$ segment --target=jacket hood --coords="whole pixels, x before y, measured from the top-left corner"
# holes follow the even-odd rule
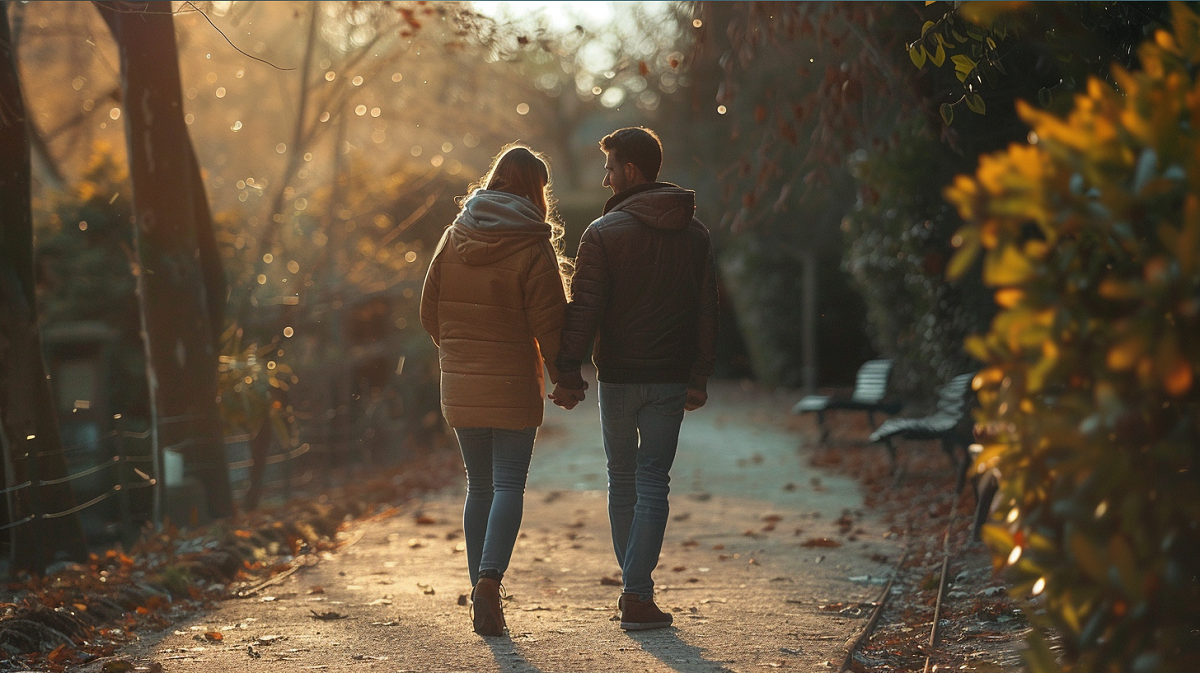
[[[622,211],[650,227],[668,230],[680,230],[688,226],[694,218],[696,208],[694,192],[669,183],[655,182],[635,186],[613,196],[606,205],[605,212]]]
[[[500,260],[524,248],[550,238],[552,229],[545,221],[543,212],[528,199],[504,192],[480,189],[474,192],[468,199],[450,228],[448,242],[466,263],[472,265],[486,265]]]

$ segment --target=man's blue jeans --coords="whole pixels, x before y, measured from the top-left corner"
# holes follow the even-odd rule
[[[467,493],[464,506],[463,523],[469,574],[473,586],[477,583],[482,571],[502,575],[507,569],[518,534],[523,514],[523,497],[537,429],[512,430],[489,428],[456,428],[467,476]]]
[[[687,384],[610,384],[601,382],[598,387],[604,446],[607,458],[609,515],[615,553],[623,573],[624,591],[637,594],[642,600],[653,599],[652,572],[657,565],[669,514],[668,500],[670,472],[676,452],[687,392]]]

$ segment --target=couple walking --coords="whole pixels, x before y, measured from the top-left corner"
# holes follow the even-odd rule
[[[522,518],[523,495],[536,433],[543,419],[545,389],[543,364],[555,386],[548,399],[569,410],[587,397],[580,368],[590,345],[599,380],[598,395],[608,475],[608,505],[614,550],[623,575],[620,628],[634,630],[669,626],[673,619],[656,606],[651,575],[658,561],[668,517],[669,478],[684,413],[706,403],[706,382],[713,369],[717,321],[717,297],[713,253],[707,229],[695,217],[695,193],[657,180],[663,152],[656,134],[645,128],[624,128],[599,141],[606,158],[603,184],[614,191],[602,214],[583,234],[573,268],[562,256],[563,228],[554,211],[549,168],[542,156],[521,145],[505,149],[462,202],[462,210],[440,241],[426,277],[421,304],[421,321],[440,349],[442,413],[457,435],[468,476],[463,519],[475,631],[482,635],[502,635],[505,627],[499,586],[509,563]]]

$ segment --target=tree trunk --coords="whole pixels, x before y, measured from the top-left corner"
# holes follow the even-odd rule
[[[207,512],[218,517],[231,515],[233,508],[217,398],[217,343],[223,318],[226,284],[217,258],[211,218],[203,184],[184,120],[177,50],[171,3],[161,0],[150,2],[97,3],[120,49],[125,120],[136,227],[135,238],[140,269],[137,278],[147,356],[147,371],[158,451],[175,450],[184,456],[186,474],[196,477],[205,487]]]
[[[6,452],[4,487],[31,481],[33,485],[14,492],[7,502],[8,524],[33,516],[29,521],[12,529],[13,565],[39,574],[55,559],[85,560],[86,546],[78,514],[47,518],[42,516],[72,510],[76,502],[69,482],[41,487],[37,482],[65,477],[67,473],[54,403],[41,350],[34,286],[33,235],[30,187],[31,177],[31,156],[26,117],[16,64],[16,50],[10,34],[6,1],[0,19],[0,149],[0,316],[0,430]]]

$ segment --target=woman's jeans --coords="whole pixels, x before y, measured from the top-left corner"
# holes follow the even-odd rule
[[[502,576],[508,566],[522,520],[524,491],[537,429],[512,430],[489,428],[455,428],[468,477],[463,519],[468,567],[472,586],[477,583],[481,573]]]
[[[610,522],[615,553],[623,573],[624,591],[637,594],[643,601],[653,597],[652,571],[657,566],[669,513],[668,500],[670,473],[676,451],[687,392],[687,384],[610,384],[601,382],[598,388],[604,446],[608,462],[608,501]]]

